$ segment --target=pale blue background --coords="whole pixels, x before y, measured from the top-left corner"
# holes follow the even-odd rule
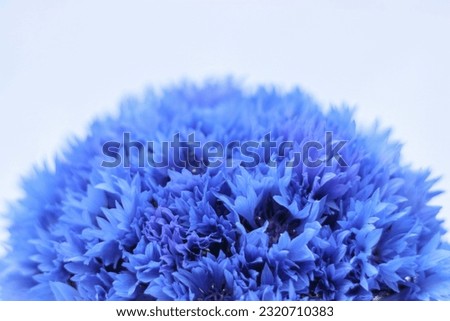
[[[186,77],[198,80],[208,76],[234,74],[250,85],[258,83],[277,83],[283,88],[300,85],[325,104],[345,102],[360,107],[357,116],[361,124],[379,118],[385,127],[393,127],[395,138],[405,143],[404,158],[416,167],[431,167],[436,175],[445,176],[437,187],[450,190],[449,114],[450,104],[450,1],[443,0],[375,1],[265,1],[261,0],[231,1],[24,1],[0,0],[0,131],[1,143],[0,172],[0,210],[5,208],[6,201],[16,199],[20,194],[18,187],[19,177],[30,171],[32,165],[50,159],[72,134],[83,135],[90,121],[97,115],[114,111],[121,98],[127,94],[140,95],[148,85],[162,86]],[[450,217],[450,202],[448,193],[435,200],[444,206],[442,216]],[[1,231],[0,238],[7,237]]]

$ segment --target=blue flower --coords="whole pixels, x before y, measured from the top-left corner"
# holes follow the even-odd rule
[[[151,91],[142,99],[125,101],[117,118],[108,117],[93,123],[86,139],[73,141],[61,157],[55,159],[54,171],[44,166],[23,182],[24,198],[12,205],[8,213],[11,220],[9,252],[0,262],[0,297],[8,300],[450,300],[450,246],[440,239],[445,232],[437,215],[440,209],[428,203],[438,192],[433,190],[434,179],[429,171],[414,170],[400,162],[401,146],[390,139],[389,131],[359,129],[354,122],[352,111],[347,108],[332,108],[325,112],[307,95],[298,89],[285,93],[262,87],[251,93],[229,79],[197,86],[187,83],[165,89],[160,95]],[[177,134],[184,142],[192,132],[200,143],[215,142],[224,147],[225,161],[214,167],[202,152],[185,145],[177,159],[174,151],[164,152],[164,142],[170,142]],[[270,140],[279,145],[288,142],[284,149],[262,150],[249,148],[245,154],[226,146],[231,142],[266,142]],[[104,145],[111,142],[123,142],[116,147],[122,162],[119,166],[101,166],[105,160]],[[309,142],[315,142],[326,148],[314,148],[294,166],[290,164]],[[344,163],[331,158],[327,151],[339,148],[341,142],[346,142],[339,154]],[[165,162],[164,167],[142,161],[138,156],[144,151],[155,162]],[[134,142],[124,142],[125,133],[129,134]],[[248,155],[260,161],[249,165]]]

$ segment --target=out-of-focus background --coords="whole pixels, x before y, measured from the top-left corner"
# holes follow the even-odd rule
[[[0,0],[0,212],[6,212],[7,203],[20,197],[20,177],[30,172],[33,165],[49,161],[63,147],[66,140],[74,135],[83,136],[91,120],[105,113],[113,113],[125,95],[141,95],[149,84],[158,88],[185,78],[199,80],[213,76],[234,75],[250,86],[261,83],[274,83],[285,89],[300,85],[324,105],[345,103],[358,107],[357,117],[360,123],[368,124],[379,118],[383,127],[392,127],[394,138],[404,143],[404,161],[417,168],[430,167],[436,176],[444,176],[436,187],[450,191],[450,160],[448,125],[450,118],[450,2],[445,0],[365,1],[351,0],[333,1],[242,0],[88,1],[48,0],[38,1]],[[450,197],[448,192],[435,199],[435,203],[443,205],[442,217],[450,218]],[[0,231],[0,239],[8,236]]]

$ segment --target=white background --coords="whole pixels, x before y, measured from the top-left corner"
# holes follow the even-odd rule
[[[34,1],[0,0],[0,211],[5,212],[7,202],[20,197],[19,178],[29,173],[33,166],[51,159],[72,135],[82,136],[91,120],[98,115],[114,111],[125,94],[141,95],[147,86],[161,87],[184,78],[200,80],[210,76],[235,75],[246,84],[274,83],[286,89],[299,84],[325,105],[347,103],[358,108],[357,116],[360,123],[368,124],[379,118],[384,127],[394,127],[393,137],[404,143],[404,160],[417,168],[430,167],[435,175],[444,177],[436,187],[450,191],[450,169],[448,135],[450,100],[450,1],[443,0],[375,1],[324,0],[314,1],[253,0],[227,1]],[[448,193],[436,199],[435,203],[443,205],[442,216],[450,217],[450,202]]]

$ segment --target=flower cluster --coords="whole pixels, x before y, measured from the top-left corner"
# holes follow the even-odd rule
[[[440,240],[444,230],[436,216],[440,208],[427,204],[436,193],[432,189],[434,182],[428,171],[416,171],[400,162],[400,145],[389,138],[389,132],[376,129],[361,131],[354,124],[352,111],[345,107],[323,111],[308,95],[297,89],[285,93],[262,87],[252,92],[245,91],[232,81],[225,80],[197,85],[186,83],[165,90],[159,94],[149,91],[141,101],[130,99],[122,104],[119,116],[96,121],[85,139],[72,142],[62,156],[56,159],[54,169],[41,168],[23,182],[25,197],[10,209],[10,253],[0,261],[0,294],[3,299],[62,300],[433,300],[450,299],[450,248]],[[286,166],[289,155],[271,155],[277,166],[261,163],[249,168],[234,162],[232,166],[206,167],[200,171],[180,167],[171,162],[165,167],[139,166],[136,158],[129,154],[130,166],[102,167],[102,146],[108,141],[121,139],[124,132],[129,132],[140,142],[169,140],[176,132],[185,135],[194,132],[201,141],[215,141],[225,144],[230,141],[261,140],[268,131],[277,140],[293,141],[292,152],[309,140],[324,141],[324,132],[333,132],[334,139],[348,142],[340,153],[348,166],[342,166],[336,162],[310,167],[300,164],[294,167]],[[325,157],[318,149],[315,157]]]

